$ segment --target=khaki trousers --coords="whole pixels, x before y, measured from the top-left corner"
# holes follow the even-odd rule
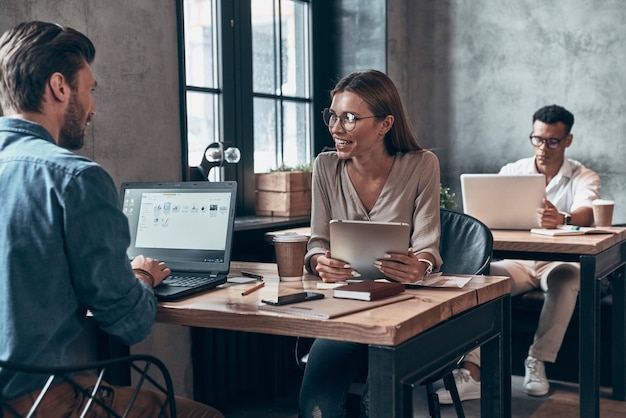
[[[568,325],[570,321],[577,302],[580,285],[580,268],[578,263],[553,262],[521,260],[501,260],[490,264],[490,275],[510,276],[512,280],[511,296],[514,296],[536,288],[542,288],[546,294],[533,344],[529,347],[529,355],[544,362],[555,362]],[[465,360],[480,366],[480,349],[475,349],[466,356]]]

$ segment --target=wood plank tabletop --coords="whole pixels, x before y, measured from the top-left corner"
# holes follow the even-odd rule
[[[581,254],[597,254],[612,246],[621,242],[626,238],[626,228],[618,227],[612,227],[616,234],[595,234],[563,236],[546,236],[532,233],[528,231],[500,230],[492,230],[494,240],[493,249],[495,251],[547,252],[552,253]]]
[[[607,228],[615,231],[615,234],[597,234],[562,236],[549,236],[534,234],[529,231],[517,230],[492,230],[494,241],[493,247],[494,251],[548,252],[553,253],[580,254],[597,254],[618,243],[626,240],[626,228],[620,227]],[[301,227],[283,230],[267,232],[265,235],[267,241],[270,243],[275,235],[287,232],[293,232],[305,235],[310,236],[310,227]]]
[[[422,288],[406,290],[415,297],[407,300],[330,319],[301,316],[258,310],[261,300],[304,290],[311,290],[325,294],[327,298],[332,298],[332,290],[317,290],[318,276],[306,274],[303,281],[293,282],[279,282],[276,265],[272,263],[232,262],[230,277],[239,277],[242,270],[264,275],[265,287],[246,296],[240,295],[244,290],[254,285],[227,283],[214,290],[176,302],[160,302],[157,317],[157,322],[189,326],[214,328],[292,336],[317,337],[368,344],[397,345],[455,315],[510,292],[509,278],[490,276],[476,276],[461,289]]]

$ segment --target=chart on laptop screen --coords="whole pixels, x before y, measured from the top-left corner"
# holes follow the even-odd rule
[[[224,238],[227,234],[230,197],[228,193],[144,193],[142,194],[135,247],[148,248],[194,249],[201,250],[207,249],[218,250],[223,250],[226,242]]]

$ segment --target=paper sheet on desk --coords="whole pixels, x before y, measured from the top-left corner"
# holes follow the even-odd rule
[[[472,276],[459,276],[437,275],[409,285],[406,287],[432,287],[455,288],[461,288],[465,286],[472,278]]]

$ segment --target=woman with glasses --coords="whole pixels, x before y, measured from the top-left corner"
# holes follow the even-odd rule
[[[395,85],[385,74],[374,70],[353,73],[340,80],[330,94],[332,105],[321,113],[337,150],[319,154],[315,161],[313,173],[311,231],[305,262],[307,270],[320,276],[325,283],[357,278],[361,275],[343,261],[332,257],[329,242],[329,223],[330,219],[402,222],[412,225],[410,239],[405,253],[392,253],[375,263],[382,276],[404,283],[415,283],[440,266],[442,261],[438,251],[440,228],[439,201],[440,179],[438,159],[433,153],[420,147],[410,127]],[[307,362],[300,397],[300,416],[305,417],[347,417],[345,405],[350,386],[356,376],[367,374],[367,345],[318,339],[313,343]],[[361,408],[361,416],[367,416],[367,395],[365,392]]]

